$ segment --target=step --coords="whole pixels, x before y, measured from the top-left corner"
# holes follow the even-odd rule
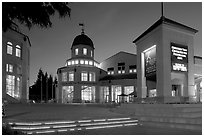
[[[9,123],[14,130],[18,130],[22,131],[27,134],[46,134],[58,132],[64,132],[82,130],[88,130],[92,129],[109,128],[126,126],[134,126],[139,125],[138,120],[135,118],[125,117],[127,118],[118,118],[100,119],[81,120],[71,121],[56,121],[38,122],[9,122]]]
[[[175,123],[161,122],[144,121],[139,122],[143,125],[156,127],[160,127],[160,128],[164,127],[164,128],[166,127],[180,129],[185,129],[197,131],[201,131],[202,133],[202,125],[188,124]]]

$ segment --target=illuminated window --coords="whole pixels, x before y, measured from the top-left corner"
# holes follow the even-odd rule
[[[86,55],[87,55],[87,49],[85,48],[83,48],[83,54]]]
[[[80,64],[84,64],[84,60],[80,60]]]
[[[86,60],[85,59],[85,64],[88,65],[88,61]]]
[[[114,68],[113,67],[111,68],[107,68],[108,74],[108,75],[112,74],[110,75],[114,74]]]
[[[74,81],[74,73],[75,72],[71,71],[69,73],[69,81]]]
[[[81,81],[88,81],[88,73],[86,72],[81,72]]]
[[[12,43],[11,42],[7,42],[7,54],[8,54],[12,55],[13,47],[12,48]]]
[[[101,101],[105,102],[109,102],[109,87],[103,86],[101,88],[100,86],[101,97],[100,95],[101,99],[100,97]]]
[[[21,81],[19,77],[17,77],[17,79],[16,83],[17,81],[16,86],[16,90],[14,94],[15,99],[16,98],[19,98],[20,97],[20,93]]]
[[[90,72],[89,75],[89,81],[95,81],[95,72]]]
[[[71,103],[73,100],[73,96],[74,86],[62,86],[62,102],[65,103]]]
[[[14,97],[15,85],[15,76],[9,75],[7,75],[6,78],[6,93],[11,96]]]
[[[75,55],[78,55],[78,48],[76,48],[75,51]]]
[[[17,57],[21,57],[21,47],[18,45],[16,45],[16,55]]]
[[[68,65],[71,65],[71,61],[68,61]]]
[[[125,73],[125,63],[118,63],[118,74]]]
[[[75,60],[75,64],[79,64],[79,60]]]
[[[157,96],[157,92],[156,89],[151,89],[153,90],[149,90],[149,97],[156,97]]]
[[[93,61],[89,61],[89,65],[93,66],[91,65],[93,65]]]
[[[13,65],[9,64],[6,64],[6,70],[7,72],[11,72],[12,74],[13,70]]]
[[[73,61],[72,59],[72,65],[76,64],[75,63],[74,59]]]
[[[136,65],[132,65],[130,66],[129,67],[129,73],[136,73]]]
[[[87,87],[89,86],[81,86],[81,97],[83,102],[87,103],[91,102],[95,102],[95,86]]]
[[[65,82],[67,81],[67,72],[62,72],[62,81]]]
[[[93,53],[91,49],[91,57],[93,57]]]

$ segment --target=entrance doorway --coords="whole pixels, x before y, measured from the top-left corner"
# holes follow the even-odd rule
[[[121,95],[122,91],[122,89],[120,85],[113,85],[111,89],[113,90],[111,90],[112,92],[111,91],[112,102],[114,102],[119,103],[120,101],[119,100],[119,96],[117,95]]]

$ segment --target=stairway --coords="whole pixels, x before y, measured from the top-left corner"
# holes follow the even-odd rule
[[[15,130],[19,130],[26,134],[55,134],[63,132],[69,132],[81,130],[89,130],[94,129],[109,128],[127,126],[134,126],[139,125],[138,120],[134,118],[127,117],[125,118],[118,118],[100,119],[83,120],[71,121],[56,121],[38,122],[11,122],[7,123],[11,126],[11,128]]]
[[[141,124],[150,126],[165,127],[174,128],[185,129],[201,131],[202,129],[202,105],[200,104],[122,104],[122,105],[114,110],[112,110],[119,113],[128,114],[137,117]]]

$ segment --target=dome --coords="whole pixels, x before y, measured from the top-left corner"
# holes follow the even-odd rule
[[[87,35],[83,34],[76,36],[73,42],[72,47],[73,49],[73,46],[81,44],[85,45],[89,45],[90,47],[94,48],[93,42],[92,41]]]

